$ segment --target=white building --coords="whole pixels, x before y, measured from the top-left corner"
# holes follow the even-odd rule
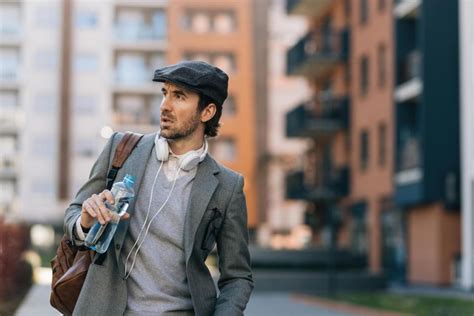
[[[82,184],[87,180],[92,165],[112,131],[126,131],[149,132],[157,129],[159,117],[160,91],[151,85],[153,70],[165,64],[167,27],[166,15],[167,1],[95,1],[79,0],[73,1],[49,0],[45,1],[0,1],[0,216],[22,220],[32,223],[61,223],[65,208]]]
[[[295,227],[303,223],[306,206],[305,202],[287,200],[285,195],[285,174],[293,169],[301,168],[303,164],[301,153],[305,151],[308,143],[304,140],[296,140],[287,138],[286,134],[285,115],[296,104],[309,98],[311,92],[304,78],[286,76],[286,52],[304,33],[307,29],[306,20],[302,17],[289,16],[286,11],[286,0],[272,0],[270,4],[268,26],[269,33],[268,54],[269,66],[268,84],[269,90],[267,126],[269,160],[268,169],[268,201],[266,215],[266,224],[263,228],[266,241],[261,240],[264,244],[269,241],[270,234],[290,231]],[[286,247],[290,245],[277,245],[272,245]]]
[[[462,144],[461,148],[462,172],[462,260],[461,285],[467,290],[474,290],[474,88],[474,61],[472,57],[474,53],[474,1],[470,0],[460,0],[459,7],[460,25],[460,70],[461,94],[460,98],[461,102],[461,138]]]

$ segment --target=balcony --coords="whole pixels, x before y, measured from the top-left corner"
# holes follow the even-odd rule
[[[288,14],[292,14],[303,15],[315,18],[320,16],[329,10],[332,0],[287,0],[286,9]]]
[[[395,200],[401,205],[408,205],[416,203],[423,200],[424,195],[423,188],[423,181],[424,177],[422,161],[422,150],[421,139],[417,136],[413,128],[406,128],[400,128],[398,139],[400,139],[398,143],[395,180],[396,189]]]
[[[5,108],[1,110],[0,115],[0,135],[9,135],[13,136],[17,134],[19,132],[20,128],[20,113],[15,109]]]
[[[307,102],[300,105],[286,114],[286,133],[287,137],[299,137],[322,138],[328,137],[332,135],[336,132],[342,129],[347,129],[349,125],[349,102],[348,98],[337,98],[333,96],[325,96]],[[317,114],[313,109],[316,108],[320,110]]]
[[[418,15],[419,8],[421,4],[421,0],[396,0],[395,2],[394,11],[394,16],[400,19],[412,18],[416,18]]]
[[[346,29],[335,34],[330,32],[323,33],[321,32],[312,32],[308,33],[291,48],[287,51],[287,75],[302,75],[319,78],[332,70],[338,63],[347,61],[349,55],[350,41],[350,31]]]
[[[305,182],[305,177],[303,171],[290,172],[286,177],[286,199],[304,200],[316,202],[330,202],[341,198],[349,194],[349,169],[346,167],[323,171],[323,176],[318,183],[312,185]]]
[[[401,102],[405,102],[417,98],[421,94],[423,89],[423,85],[421,73],[421,55],[419,50],[412,50],[398,64],[397,71],[397,86],[395,92],[395,97],[396,101]]]

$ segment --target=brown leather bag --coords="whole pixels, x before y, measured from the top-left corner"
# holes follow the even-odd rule
[[[65,315],[72,315],[75,306],[87,274],[88,269],[94,258],[95,252],[87,248],[73,245],[71,241],[64,235],[56,252],[56,256],[51,260],[52,274],[52,291],[50,297],[50,302],[53,307]],[[118,171],[143,136],[142,134],[127,132],[124,136],[116,149],[112,165],[107,176],[107,187],[110,191]],[[98,256],[97,260],[103,261],[105,258],[105,253]]]

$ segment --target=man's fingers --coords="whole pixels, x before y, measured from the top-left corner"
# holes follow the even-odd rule
[[[130,214],[128,213],[124,213],[121,218],[121,220],[128,220],[130,218]]]
[[[110,191],[109,190],[105,190],[103,191],[102,191],[100,195],[103,199],[108,201],[109,203],[113,205],[115,201],[114,197]]]
[[[96,212],[94,210],[89,204],[86,199],[86,201],[83,203],[83,207],[87,214],[94,218],[97,216]]]
[[[98,209],[99,209],[102,216],[106,222],[110,221],[110,217],[111,218],[109,209],[107,208],[103,202],[103,198],[98,195],[93,195],[93,197],[92,197]]]

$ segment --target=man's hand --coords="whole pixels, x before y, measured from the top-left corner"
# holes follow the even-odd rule
[[[83,228],[88,229],[94,224],[95,218],[102,224],[108,223],[111,219],[111,211],[105,206],[104,202],[106,201],[112,205],[115,203],[115,199],[109,190],[105,190],[98,194],[94,194],[89,198],[84,201],[82,205],[81,218],[80,223]],[[125,213],[120,219],[129,219],[129,214]]]

